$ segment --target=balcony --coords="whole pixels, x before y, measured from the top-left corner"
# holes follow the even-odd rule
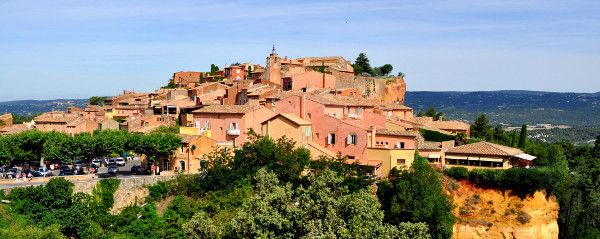
[[[227,131],[227,135],[232,136],[239,136],[240,134],[240,129],[228,129]]]

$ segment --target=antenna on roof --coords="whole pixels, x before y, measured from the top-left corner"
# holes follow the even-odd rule
[[[276,50],[274,45],[273,43],[272,54],[276,54]]]

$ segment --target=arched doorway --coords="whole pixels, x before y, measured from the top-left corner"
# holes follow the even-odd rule
[[[186,170],[186,165],[185,161],[179,161],[179,170],[183,170],[182,171]]]

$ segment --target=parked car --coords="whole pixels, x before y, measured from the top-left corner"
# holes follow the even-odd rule
[[[124,158],[120,157],[116,158],[115,157],[116,163],[116,165],[121,166],[125,166],[126,162],[125,162]]]
[[[52,171],[44,167],[40,167],[37,171],[32,172],[33,175],[34,173],[34,177],[37,174],[42,177],[48,177],[53,176],[53,175]]]
[[[117,174],[119,170],[118,166],[116,165],[112,165],[108,167],[108,173],[111,174]]]
[[[52,164],[53,166],[54,169],[59,169],[61,166],[61,164],[56,162],[54,162],[46,161],[46,168],[50,169]]]
[[[87,167],[87,163],[88,165],[87,161],[79,160],[74,163],[76,164],[81,164],[83,168]]]
[[[62,165],[60,169],[60,176],[70,175],[74,175],[74,173],[73,169],[72,169],[67,165]]]
[[[108,158],[107,165],[115,165],[116,164],[116,160],[114,158],[110,158],[109,160]]]
[[[85,174],[84,170],[84,166],[81,164],[74,164],[73,167],[74,174],[80,175]]]
[[[102,162],[102,160],[98,158],[93,160],[92,161],[91,166],[97,165],[95,166],[100,167]]]
[[[4,177],[5,179],[10,178],[15,178],[18,171],[18,168],[14,167],[13,168],[7,169],[4,174]]]
[[[148,171],[140,166],[141,165],[133,165],[131,169],[131,173],[134,174],[148,174]]]

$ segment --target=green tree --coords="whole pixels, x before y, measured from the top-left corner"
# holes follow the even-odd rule
[[[2,126],[6,125],[6,122],[5,121],[0,119],[0,126]]]
[[[130,147],[137,153],[144,154],[147,158],[149,164],[153,164],[157,159],[167,158],[171,156],[174,150],[181,147],[181,138],[177,135],[161,133],[151,133],[146,135],[138,134],[132,134],[129,141]]]
[[[417,114],[417,117],[421,117],[425,116],[425,113],[421,111],[420,110]]]
[[[211,64],[210,75],[213,76],[214,76],[217,70],[216,71],[216,66],[213,64]]]
[[[380,67],[373,67],[371,72],[372,76],[379,77],[383,76],[383,72],[382,74],[381,69]]]
[[[90,96],[89,103],[91,105],[100,105],[100,106],[104,105],[105,101],[108,98],[105,96],[92,96],[91,98]]]
[[[390,64],[386,64],[380,67],[380,69],[381,73],[385,76],[386,76],[392,72],[393,68],[394,67]]]
[[[441,119],[443,120],[443,114],[442,112],[438,112],[434,115],[433,120],[437,121]]]
[[[521,130],[519,140],[518,148],[523,149],[527,147],[527,125],[525,124],[523,124]]]
[[[426,112],[425,111],[425,116],[432,117],[434,117],[436,113],[436,111],[433,106],[430,106]]]
[[[269,173],[263,168],[256,173],[256,195],[251,198],[231,223],[233,229],[234,237],[247,238],[285,238],[294,237],[335,238],[339,237],[344,238],[397,238],[409,235],[400,235],[401,231],[395,226],[383,223],[384,214],[380,209],[376,198],[367,190],[348,194],[348,189],[342,185],[343,177],[338,176],[335,172],[326,170],[321,174],[309,177],[308,186],[292,190],[292,184],[281,185],[275,173]],[[412,236],[427,238],[427,231],[424,226],[417,230],[413,227],[403,225],[403,233],[407,232],[406,228],[412,228]]]
[[[174,79],[169,79],[168,82],[167,86],[165,86],[162,88],[173,89],[177,88],[177,86],[175,82],[174,83]]]
[[[477,118],[476,118],[475,122],[472,126],[472,128],[471,135],[476,138],[480,138],[488,140],[491,139],[492,134],[491,130],[491,126],[487,117],[485,113],[484,113]]]
[[[423,222],[428,225],[431,233],[434,238],[450,238],[452,234],[452,230],[454,222],[454,217],[452,213],[453,206],[450,197],[443,192],[441,181],[441,175],[430,166],[425,158],[421,157],[416,153],[414,162],[409,169],[392,170],[389,182],[383,181],[379,186],[377,193],[380,200],[386,216],[386,222],[393,224],[397,224],[403,222]]]
[[[367,73],[371,74],[372,73],[372,69],[370,65],[369,60],[365,53],[360,53],[358,57],[356,59],[354,64],[352,65],[356,74],[360,74]]]
[[[405,74],[402,72],[398,72],[397,76],[400,77],[405,77]]]
[[[500,144],[505,144],[507,140],[506,139],[506,135],[504,130],[502,126],[498,124],[494,129],[493,134],[493,139],[497,142],[502,143]]]
[[[204,83],[204,73],[200,73],[199,80],[200,83]]]

